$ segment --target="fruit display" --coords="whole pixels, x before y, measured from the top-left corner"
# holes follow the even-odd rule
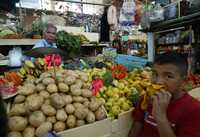
[[[98,121],[106,118],[106,113],[103,106],[104,102],[92,96],[92,93],[90,89],[91,83],[90,85],[89,79],[86,73],[79,71],[65,70],[61,69],[56,71],[56,76],[53,70],[47,71],[41,74],[39,78],[26,79],[22,86],[18,86],[18,95],[14,99],[14,103],[13,103],[9,112],[9,135],[17,134],[24,137],[43,137],[50,129],[56,132],[60,132],[64,130],[73,128]]]
[[[18,74],[23,78],[27,78],[28,74],[29,75],[36,77],[39,77],[41,73],[45,71],[47,68],[47,66],[44,59],[42,58],[38,58],[34,60],[36,61],[32,62],[31,60],[26,60],[23,65],[21,69],[20,69]]]
[[[129,110],[130,109],[138,102],[139,96],[143,95],[146,93],[150,93],[145,91],[148,89],[152,89],[149,87],[152,87],[152,83],[150,82],[151,76],[151,72],[150,68],[146,68],[143,70],[136,69],[131,72],[128,73],[126,68],[122,65],[115,65],[110,69],[112,70],[105,69],[107,68],[97,69],[98,68],[88,69],[84,71],[89,75],[89,80],[94,81],[94,80],[97,76],[98,78],[103,80],[103,85],[102,87],[96,95],[99,99],[105,102],[105,107],[107,111],[109,116],[112,118],[117,118],[117,116],[121,113]],[[145,106],[146,102],[143,102],[144,106]]]

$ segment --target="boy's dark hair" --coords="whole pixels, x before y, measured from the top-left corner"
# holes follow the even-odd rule
[[[164,65],[165,64],[172,64],[178,67],[179,70],[181,75],[184,76],[188,75],[187,74],[188,68],[188,64],[186,55],[181,54],[173,52],[166,52],[168,53],[164,53],[157,56],[155,60],[154,64]]]

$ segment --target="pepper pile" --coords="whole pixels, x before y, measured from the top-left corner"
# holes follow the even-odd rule
[[[125,66],[118,64],[120,65],[117,65],[113,66],[111,70],[112,70],[112,74],[114,78],[119,80],[125,78],[127,75],[127,68]]]

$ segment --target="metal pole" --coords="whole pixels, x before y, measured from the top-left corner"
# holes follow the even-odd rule
[[[155,51],[155,46],[154,37],[154,33],[150,32],[148,32],[147,34],[148,42],[147,40],[148,46],[148,60],[149,62],[153,62],[154,61]]]

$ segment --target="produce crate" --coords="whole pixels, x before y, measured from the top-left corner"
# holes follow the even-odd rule
[[[92,124],[90,124],[76,128],[70,129],[59,133],[58,135],[60,135],[62,137],[110,137],[111,125],[111,119],[108,118],[101,121],[98,121]]]
[[[118,54],[115,60],[118,64],[121,64],[127,67],[129,71],[131,71],[135,68],[143,68],[147,63],[148,62],[147,59],[140,57],[133,56],[129,55]]]
[[[112,121],[111,137],[127,137],[131,127],[133,123],[133,116],[132,118],[133,109],[132,109],[128,111],[120,114],[117,120]]]

